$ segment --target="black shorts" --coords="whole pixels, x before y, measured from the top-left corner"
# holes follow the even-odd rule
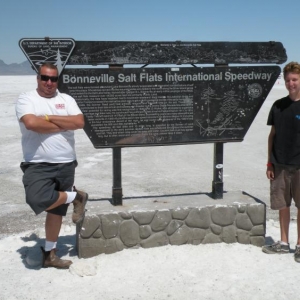
[[[66,163],[40,163],[22,162],[20,166],[23,172],[23,181],[26,197],[26,202],[36,214],[38,214],[44,211],[58,200],[59,196],[59,191],[71,191],[74,183],[75,169],[77,165],[77,161]],[[68,208],[68,204],[63,204],[51,210],[46,211],[58,215],[65,216]]]

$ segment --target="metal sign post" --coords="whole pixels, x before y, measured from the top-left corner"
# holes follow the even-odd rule
[[[222,143],[214,143],[214,151],[213,172],[212,191],[212,195],[214,199],[223,199],[223,158],[224,144]]]

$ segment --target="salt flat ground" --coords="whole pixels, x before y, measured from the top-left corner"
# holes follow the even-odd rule
[[[299,294],[297,280],[300,265],[294,262],[292,253],[282,256],[265,254],[256,246],[236,244],[224,244],[169,246],[147,249],[132,249],[109,255],[101,255],[88,259],[78,259],[75,250],[75,227],[71,224],[69,215],[65,218],[58,245],[60,256],[74,260],[70,270],[40,269],[40,256],[39,247],[44,241],[44,213],[36,217],[25,203],[24,194],[19,166],[21,159],[20,134],[14,111],[14,104],[19,93],[36,88],[35,76],[1,76],[0,81],[0,114],[1,118],[0,143],[0,180],[1,184],[0,205],[0,299],[103,299],[107,300],[114,299],[176,299],[239,299],[297,299]],[[209,144],[160,147],[130,148],[122,149],[122,182],[124,198],[167,195],[211,192],[213,161],[213,145]],[[262,201],[269,207],[269,183],[265,175],[266,167],[268,127],[266,123],[268,113],[273,101],[287,94],[282,81],[278,80],[255,119],[242,143],[227,143],[224,147],[224,189],[229,192],[241,190]],[[75,186],[87,191],[92,201],[87,204],[91,211],[98,202],[111,197],[112,181],[112,156],[111,149],[95,150],[82,130],[76,132],[78,164]],[[267,209],[267,242],[278,239],[279,229],[277,214]],[[291,246],[294,247],[296,239],[296,223],[291,221]],[[295,208],[291,217],[295,218]]]

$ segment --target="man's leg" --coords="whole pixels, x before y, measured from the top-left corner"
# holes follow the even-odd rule
[[[48,207],[46,211],[49,211],[63,204],[66,204],[73,203],[74,207],[74,209],[72,217],[72,221],[75,223],[81,221],[84,216],[85,211],[85,207],[88,199],[88,194],[84,192],[80,191],[78,191],[74,186],[74,192],[59,192],[59,197],[56,202],[49,207]]]
[[[289,238],[290,209],[291,200],[291,192],[290,171],[280,167],[275,166],[274,173],[274,178],[270,182],[270,199],[271,209],[279,209],[279,213],[280,233],[281,240],[271,245],[266,245],[262,247],[262,251],[268,254],[279,254],[290,253],[290,247],[288,242]]]
[[[295,249],[294,258],[296,262],[300,263],[300,209],[298,209],[297,216],[297,244]]]
[[[53,203],[50,207],[48,207],[46,211],[49,210],[53,209],[61,205],[66,203],[68,197],[66,192],[59,192],[59,198],[55,201],[57,202]],[[76,193],[74,193],[74,198],[75,200]]]
[[[300,245],[300,209],[298,209],[297,214],[297,238],[298,236],[297,241],[297,245]]]
[[[280,210],[279,211],[279,218],[280,226],[281,240],[282,242],[289,243],[289,233],[290,215],[290,207],[287,207]]]
[[[56,245],[61,227],[62,223],[62,218],[64,218],[60,215],[56,215],[51,213],[47,213],[45,226],[46,238],[46,242],[45,244],[49,246],[50,245],[49,249],[44,249],[41,247],[42,252],[43,256],[42,266],[45,267],[51,267],[64,269],[68,269],[72,263],[72,262],[73,261],[60,259],[56,254]]]
[[[62,216],[58,215],[50,214],[52,213],[47,213],[45,225],[46,239],[46,241],[55,242],[57,242],[58,238],[62,223]]]
[[[279,241],[271,245],[266,245],[262,247],[262,251],[268,254],[281,254],[288,253],[290,252],[289,241],[288,243],[289,237],[289,233],[290,213],[290,207],[286,207],[284,208],[279,210],[279,217],[280,229],[281,241]]]

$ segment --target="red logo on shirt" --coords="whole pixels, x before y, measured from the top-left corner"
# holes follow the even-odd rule
[[[56,109],[65,109],[65,104],[57,104],[55,105]]]

